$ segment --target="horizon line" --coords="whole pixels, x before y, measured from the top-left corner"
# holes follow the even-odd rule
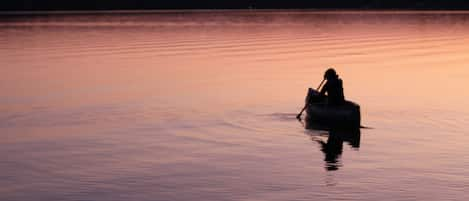
[[[167,13],[190,12],[261,12],[277,12],[282,11],[291,13],[298,12],[332,13],[355,13],[360,12],[365,14],[368,13],[395,13],[442,13],[455,14],[460,13],[462,14],[469,13],[469,9],[401,9],[403,8],[395,9],[375,9],[377,8],[369,9],[342,9],[326,9],[304,8],[268,9],[239,9],[234,9],[122,9],[90,10],[26,10],[4,11],[0,11],[0,15],[25,15],[48,14],[88,14],[111,13],[135,14],[138,13]]]

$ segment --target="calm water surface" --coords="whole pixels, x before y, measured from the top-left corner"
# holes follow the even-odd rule
[[[0,200],[11,201],[50,200],[168,200],[394,200],[468,200],[469,180],[469,104],[469,12],[357,12],[209,11],[191,12],[174,12],[20,15],[0,16]],[[360,103],[362,110],[362,124],[374,129],[362,129],[359,142],[345,142],[336,151],[337,160],[328,162],[323,144],[329,139],[326,131],[307,131],[294,117],[301,108],[307,87],[317,87],[324,71],[329,66],[335,67],[344,81],[346,98]]]

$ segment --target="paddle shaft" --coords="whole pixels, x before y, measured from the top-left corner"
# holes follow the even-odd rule
[[[323,79],[320,84],[317,88],[316,91],[319,91],[320,88],[323,84],[325,80],[326,79]]]
[[[309,100],[308,102],[308,99],[305,103],[305,104],[303,108],[297,116],[297,119],[301,119],[300,118],[305,109],[307,108]],[[320,84],[317,88],[316,91],[320,91],[319,90],[323,84],[325,80],[326,79],[323,79]]]

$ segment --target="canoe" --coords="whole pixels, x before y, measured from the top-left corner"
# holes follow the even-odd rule
[[[344,105],[336,106],[331,106],[327,105],[325,101],[320,101],[318,102],[314,102],[309,105],[306,111],[307,112],[306,119],[307,127],[311,128],[324,129],[331,130],[329,129],[352,128],[360,128],[361,120],[360,109],[359,105],[351,101],[345,101]]]

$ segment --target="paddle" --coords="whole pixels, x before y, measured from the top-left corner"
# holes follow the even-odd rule
[[[306,98],[305,104],[303,108],[300,112],[296,117],[299,121],[301,118],[301,116],[304,110],[307,108],[310,101],[309,91],[308,90],[308,94]],[[317,88],[316,91],[319,91],[320,87],[321,87],[325,80],[326,79],[323,79],[320,84]]]

